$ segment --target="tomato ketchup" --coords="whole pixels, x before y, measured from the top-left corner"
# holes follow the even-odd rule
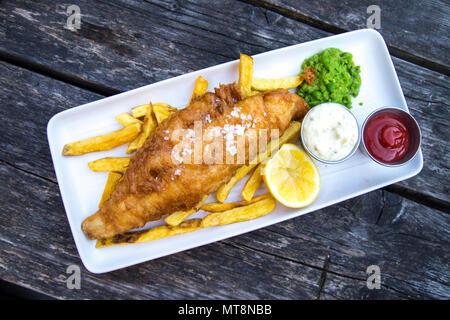
[[[367,122],[363,135],[364,142],[369,153],[375,158],[383,163],[392,164],[404,158],[408,151],[410,146],[410,134],[407,126],[403,120],[397,115],[388,111],[383,111],[376,114]]]

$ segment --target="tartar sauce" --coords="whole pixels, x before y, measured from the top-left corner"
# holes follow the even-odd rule
[[[358,140],[358,126],[356,121],[351,112],[341,105],[336,103],[323,103],[314,107],[309,111],[302,124],[302,129],[303,141],[310,152],[318,158],[327,161],[338,161],[348,156],[355,146]]]

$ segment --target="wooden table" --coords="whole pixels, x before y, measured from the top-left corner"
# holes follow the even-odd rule
[[[226,240],[106,274],[91,274],[83,267],[73,240],[62,203],[47,143],[46,126],[49,119],[60,111],[124,91],[235,59],[243,52],[251,55],[347,31],[366,27],[372,0],[316,1],[261,0],[237,1],[140,1],[136,0],[90,1],[10,1],[0,3],[0,83],[1,87],[0,164],[0,279],[55,298],[84,299],[172,299],[176,298],[251,299],[450,299],[449,137],[450,101],[449,88],[449,33],[450,7],[447,1],[377,1],[381,12],[381,32],[389,47],[409,108],[420,124],[423,134],[424,168],[418,176],[311,214]],[[74,31],[65,28],[68,17],[66,10],[71,3],[77,5],[81,12],[81,29]],[[369,265],[379,265],[381,273],[381,289],[367,289],[367,270]],[[81,289],[68,289],[66,281],[70,264],[81,267]]]

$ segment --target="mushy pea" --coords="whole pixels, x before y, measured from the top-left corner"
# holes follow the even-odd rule
[[[359,92],[361,84],[360,67],[354,64],[351,53],[344,52],[336,48],[329,48],[321,52],[312,56],[304,61],[302,65],[302,73],[308,65],[316,70],[314,85],[310,85],[304,81],[297,89],[297,94],[305,99],[306,102],[312,107],[325,102],[334,102],[344,105],[348,108],[351,108],[351,96],[356,97]]]

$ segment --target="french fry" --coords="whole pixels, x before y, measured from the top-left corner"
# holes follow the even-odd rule
[[[253,61],[252,57],[249,56],[244,54],[240,54],[239,71],[239,75],[238,84],[240,88],[241,92],[241,93],[244,98],[251,95],[251,89],[253,74]]]
[[[149,108],[151,108],[150,104],[144,104],[132,108],[131,111],[133,117],[136,118],[144,117],[148,111]]]
[[[195,205],[192,209],[184,211],[178,211],[174,212],[165,218],[165,222],[169,225],[172,226],[176,226],[181,224],[188,217],[194,213],[198,211],[205,201],[208,199],[209,195],[204,195],[200,202]]]
[[[303,79],[299,76],[294,77],[275,79],[253,78],[252,81],[251,87],[253,90],[264,91],[269,91],[279,89],[292,89],[298,87],[301,83]]]
[[[227,211],[210,213],[202,219],[200,226],[201,228],[207,227],[230,224],[232,223],[250,220],[259,217],[263,216],[274,210],[276,206],[276,202],[274,198],[270,197],[264,199],[245,206],[237,207]]]
[[[249,201],[252,199],[255,192],[260,186],[262,181],[262,164],[259,164],[255,169],[247,181],[241,193],[241,195],[245,200]]]
[[[165,103],[156,103],[152,105],[153,112],[154,112],[157,123],[159,124],[169,116],[177,111],[177,109]]]
[[[109,172],[107,180],[101,199],[99,203],[99,208],[101,208],[104,203],[105,202],[109,199],[117,184],[122,176],[122,174],[117,172]]]
[[[254,198],[248,201],[246,200],[239,201],[228,203],[208,203],[203,205],[200,209],[209,212],[222,212],[228,210],[230,210],[237,207],[248,205],[255,202],[262,200],[266,198],[271,197],[270,193],[268,193]]]
[[[126,151],[127,154],[131,154],[133,152],[137,150],[143,145],[146,140],[155,129],[157,127],[157,123],[153,116],[152,106],[150,103],[150,107],[145,111],[147,112],[144,119],[144,123],[142,127],[142,131],[129,145]]]
[[[120,172],[125,171],[128,166],[130,161],[130,157],[107,157],[105,158],[99,159],[88,163],[88,165],[91,170],[95,172],[112,171],[116,171]]]
[[[125,127],[119,130],[106,134],[71,143],[65,145],[63,148],[62,154],[67,156],[72,155],[81,155],[92,152],[109,150],[131,141],[135,139],[138,135],[141,129],[141,124],[137,123]]]
[[[120,123],[125,126],[127,126],[136,123],[140,123],[142,126],[142,121],[131,116],[129,113],[125,112],[116,116],[115,119]]]
[[[188,104],[195,99],[201,96],[207,92],[208,86],[209,85],[208,81],[201,76],[199,76],[196,81],[193,92],[190,99]]]
[[[135,243],[140,243],[154,240],[170,236],[176,235],[193,231],[199,229],[201,223],[201,219],[191,219],[182,222],[179,226],[171,226],[165,225],[154,227],[150,229],[146,230],[130,232],[110,238],[106,239],[98,240],[96,244],[96,248],[118,245],[130,244]]]
[[[301,126],[300,122],[292,121],[290,125],[281,136],[279,139],[269,142],[268,146],[265,152],[261,153],[256,157],[256,161],[252,161],[252,164],[246,165],[241,166],[243,167],[238,168],[234,176],[230,180],[229,182],[219,187],[216,193],[216,197],[218,201],[223,202],[225,201],[229,193],[234,185],[260,163],[270,157],[271,154],[276,150],[278,150],[281,145],[289,141],[290,142],[299,135]]]

